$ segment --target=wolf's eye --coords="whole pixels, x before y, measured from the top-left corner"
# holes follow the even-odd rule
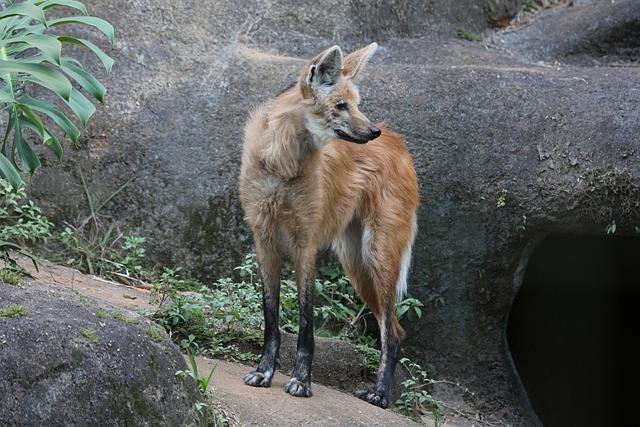
[[[348,108],[348,104],[346,102],[342,101],[341,101],[336,104],[336,108],[339,110],[347,110]]]

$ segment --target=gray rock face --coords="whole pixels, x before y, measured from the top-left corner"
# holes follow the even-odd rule
[[[132,175],[138,177],[110,208],[113,214],[149,239],[153,259],[197,271],[204,277],[226,276],[252,243],[236,195],[243,126],[250,107],[271,97],[297,78],[303,59],[336,42],[348,50],[376,40],[382,46],[368,67],[361,88],[365,114],[404,134],[417,166],[422,202],[409,291],[428,303],[422,320],[408,325],[407,354],[431,366],[436,377],[459,380],[477,393],[476,403],[482,410],[505,415],[513,424],[533,419],[511,361],[505,336],[506,320],[532,251],[543,237],[552,233],[603,233],[607,224],[615,218],[619,234],[632,234],[640,219],[637,207],[640,169],[637,137],[640,133],[637,46],[626,47],[625,67],[586,67],[593,62],[571,59],[610,29],[627,29],[640,19],[638,1],[588,2],[572,8],[551,11],[529,26],[478,44],[452,38],[456,26],[478,31],[486,27],[487,9],[469,1],[380,1],[372,2],[306,1],[258,2],[128,1],[93,1],[91,13],[111,19],[117,29],[117,42],[111,52],[117,59],[106,104],[87,130],[86,148],[66,154],[64,166],[47,167],[34,177],[31,188],[55,219],[75,218],[84,201],[76,169],[82,165],[98,198],[106,196]],[[616,31],[598,49],[614,45]],[[514,2],[492,2],[510,11]],[[579,24],[573,34],[568,26],[575,19]],[[570,47],[562,47],[568,30]]]
[[[174,375],[177,370],[186,369],[185,362],[181,354],[164,333],[152,340],[145,331],[148,325],[127,323],[112,316],[116,309],[99,305],[73,293],[59,290],[51,290],[45,285],[32,283],[23,289],[0,282],[0,310],[14,303],[24,308],[24,315],[0,320],[0,426],[93,426],[98,425],[121,426],[171,426],[196,425],[198,420],[191,405],[198,400],[198,393],[193,381],[188,382]]]

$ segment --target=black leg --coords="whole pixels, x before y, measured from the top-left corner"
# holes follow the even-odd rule
[[[279,316],[280,294],[280,280],[281,258],[273,248],[265,248],[266,245],[257,243],[258,262],[261,270],[263,289],[263,308],[265,325],[264,336],[264,346],[261,360],[257,369],[246,374],[244,378],[245,383],[252,386],[265,387],[269,387],[276,369],[279,363],[280,333],[278,322]]]
[[[360,398],[367,401],[372,404],[385,408],[391,405],[391,400],[390,391],[393,380],[395,368],[399,358],[400,347],[401,339],[404,334],[395,317],[395,313],[388,310],[378,321],[380,327],[381,339],[381,354],[378,375],[375,387],[371,390],[357,391],[356,395]]]
[[[297,355],[291,380],[285,385],[285,391],[293,396],[302,397],[312,397],[311,384],[311,369],[314,352],[314,317],[315,267],[315,253],[313,257],[307,257],[307,259],[296,262],[296,270],[298,290],[298,299],[300,315],[300,321],[297,344]]]

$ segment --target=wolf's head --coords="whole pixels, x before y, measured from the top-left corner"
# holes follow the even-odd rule
[[[305,113],[306,128],[314,135],[317,142],[323,145],[336,138],[359,144],[365,143],[380,136],[381,132],[359,109],[360,98],[359,93],[354,81],[367,61],[373,54],[377,48],[377,44],[373,43],[344,57],[341,50],[338,46],[334,46],[322,52],[313,58],[304,68],[299,83],[304,98],[309,101]]]

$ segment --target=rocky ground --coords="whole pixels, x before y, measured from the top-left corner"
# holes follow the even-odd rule
[[[275,377],[273,386],[268,389],[247,387],[242,381],[242,377],[251,367],[241,363],[197,357],[199,372],[210,372],[212,368],[216,369],[210,387],[226,412],[232,415],[241,425],[250,426],[300,425],[317,426],[416,426],[415,422],[390,410],[383,410],[354,397],[349,391],[362,385],[362,356],[349,345],[340,341],[318,338],[314,382],[314,397],[309,399],[297,399],[283,392],[283,386],[288,379],[287,370],[295,343],[295,336],[286,336],[283,343],[283,369]],[[23,303],[27,299],[32,301],[28,309],[42,297],[49,298],[56,295],[93,304],[89,314],[95,318],[95,311],[101,307],[110,312],[116,309],[126,317],[140,319],[139,311],[153,308],[148,291],[125,286],[44,261],[38,262],[40,271],[36,271],[29,260],[23,258],[20,263],[33,275],[35,279],[24,279],[19,287],[0,283],[0,307],[9,300]],[[489,425],[480,414],[472,413],[461,401],[444,401],[449,406],[466,412],[455,413],[450,409],[446,409],[445,427],[465,427]],[[109,318],[109,324],[96,327],[101,340],[106,339],[103,333],[116,323],[119,329],[108,333],[122,333],[123,323]],[[0,335],[7,339],[6,324],[0,319]],[[67,370],[73,375],[84,378],[85,373],[74,368]],[[421,421],[427,425],[433,425],[433,419],[428,413]],[[39,312],[30,311],[27,318],[34,321]],[[51,370],[44,365],[27,369]],[[11,384],[1,383],[0,388],[10,390]],[[24,419],[12,418],[19,426],[21,421],[29,425]],[[64,323],[61,319],[45,321],[59,324]],[[38,395],[44,401],[51,398],[46,395]],[[6,416],[11,407],[5,407],[6,413],[0,412]],[[12,291],[10,298],[5,293],[8,289]],[[87,417],[97,414],[93,410]],[[116,388],[119,394],[126,391]]]

